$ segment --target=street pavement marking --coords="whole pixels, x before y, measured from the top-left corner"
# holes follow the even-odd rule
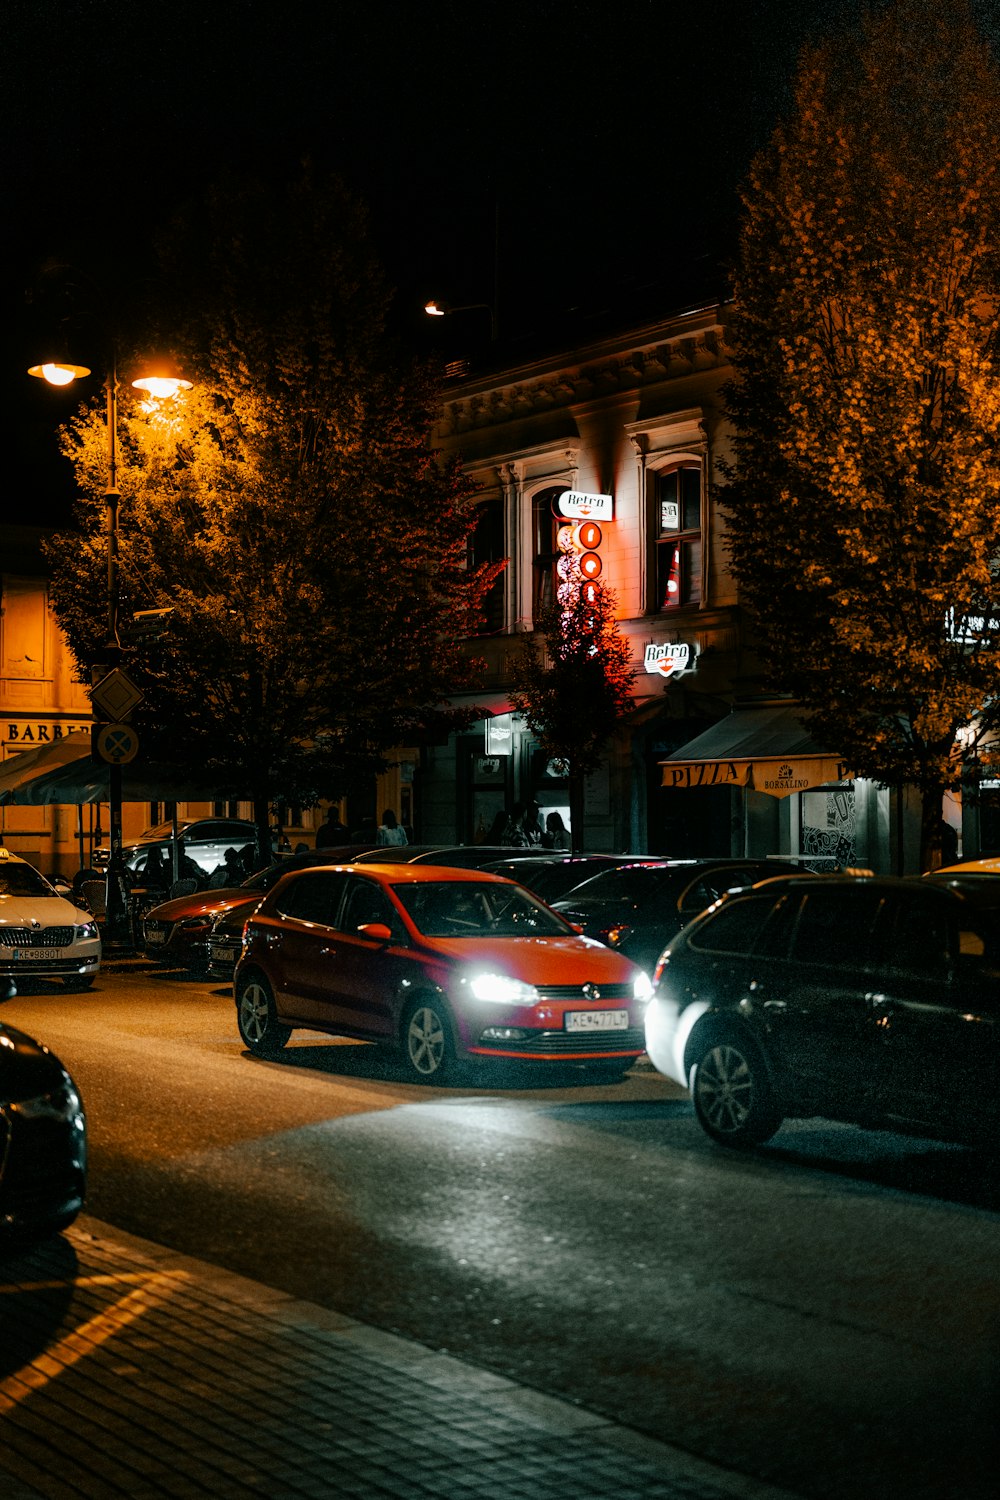
[[[138,1281],[142,1283],[111,1307],[79,1327],[49,1350],[37,1356],[30,1365],[14,1375],[0,1381],[0,1416],[14,1410],[23,1400],[74,1365],[148,1310],[169,1297],[179,1281],[189,1279],[187,1271],[166,1271],[143,1275],[99,1276],[82,1279],[71,1284],[78,1286]],[[58,1282],[18,1288],[22,1291],[61,1287],[71,1283]]]

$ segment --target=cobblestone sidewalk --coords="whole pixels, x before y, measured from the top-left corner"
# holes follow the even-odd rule
[[[7,1500],[148,1500],[218,1500],[365,1497],[371,1500],[788,1500],[787,1494],[720,1470],[563,1401],[544,1396],[475,1366],[84,1219],[66,1235],[29,1254],[0,1262],[0,1494]]]

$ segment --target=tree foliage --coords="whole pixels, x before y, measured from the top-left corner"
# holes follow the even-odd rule
[[[580,589],[575,587],[566,602],[550,607],[536,623],[536,633],[528,638],[513,670],[512,702],[550,758],[567,762],[570,782],[571,839],[574,851],[582,847],[584,777],[600,764],[603,750],[632,706],[631,690],[635,675],[628,641],[622,635],[615,620],[613,592],[601,588],[592,602],[586,602]]]
[[[169,632],[158,644],[130,655],[129,670],[147,690],[140,723],[143,744],[237,795],[305,803],[343,794],[359,774],[374,771],[388,747],[406,740],[469,673],[458,651],[496,570],[467,571],[467,539],[474,517],[470,489],[458,470],[437,460],[428,441],[437,393],[426,371],[397,352],[385,330],[390,295],[368,244],[362,210],[336,182],[316,182],[310,172],[281,192],[256,182],[219,187],[165,237],[163,256],[175,298],[164,321],[196,389],[154,411],[122,395],[120,420],[120,546],[125,620],[132,610],[172,607]],[[56,609],[83,671],[102,658],[106,434],[101,410],[83,411],[64,436],[79,482],[78,532],[60,535],[51,546]]]
[[[808,707],[817,734],[861,773],[885,784],[915,784],[924,798],[925,842],[940,817],[941,791],[955,779],[954,737],[993,697],[1000,667],[996,565],[1000,554],[1000,371],[997,364],[1000,297],[1000,75],[964,0],[897,0],[870,16],[859,39],[835,38],[802,56],[791,116],[754,163],[746,189],[735,303],[735,380],[729,402],[737,426],[736,463],[722,500],[729,509],[732,562],[773,679]]]

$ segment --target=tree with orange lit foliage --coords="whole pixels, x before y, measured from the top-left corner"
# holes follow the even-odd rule
[[[734,380],[729,407],[737,428],[736,461],[722,499],[729,512],[732,563],[774,683],[799,698],[818,737],[862,775],[920,793],[923,868],[938,862],[943,791],[956,781],[955,735],[965,726],[985,727],[1000,677],[1000,145],[1000,74],[964,0],[899,0],[868,17],[861,40],[833,39],[802,56],[793,112],[754,164],[747,184],[735,297]]]
[[[136,720],[144,750],[218,786],[220,795],[253,798],[262,847],[269,805],[278,799],[305,806],[367,784],[391,747],[409,742],[474,671],[459,650],[497,568],[467,570],[467,540],[475,515],[467,480],[436,457],[428,440],[438,395],[427,371],[398,351],[386,330],[390,296],[367,240],[364,212],[336,182],[317,182],[310,172],[281,190],[250,182],[218,189],[174,230],[165,252],[177,300],[163,320],[196,387],[176,403],[150,412],[130,401],[124,377],[121,409],[121,569],[126,623],[135,609],[171,608],[169,629],[159,642],[129,654],[129,670],[147,693]],[[90,410],[73,423],[65,438],[81,490],[77,533],[59,536],[51,548],[56,609],[82,669],[103,658],[104,622],[101,599],[106,438],[101,410]]]
[[[511,701],[550,758],[565,762],[568,768],[572,852],[582,850],[585,778],[600,764],[603,751],[632,706],[632,686],[635,675],[629,644],[619,631],[615,617],[615,595],[604,588],[594,589],[591,603],[577,586],[565,603],[555,605],[544,612],[514,665]]]

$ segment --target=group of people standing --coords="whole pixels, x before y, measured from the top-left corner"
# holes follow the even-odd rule
[[[491,828],[482,842],[489,844],[498,844],[505,847],[537,847],[557,851],[570,849],[569,833],[559,811],[551,811],[546,816],[544,829],[540,821],[540,810],[538,804],[516,802],[509,812],[498,812]]]

